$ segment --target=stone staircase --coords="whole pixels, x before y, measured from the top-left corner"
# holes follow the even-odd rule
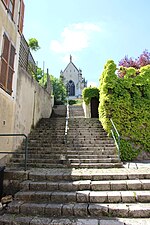
[[[29,150],[28,169],[26,172],[20,169],[23,165],[22,153],[20,148],[12,159],[13,167],[7,169],[5,173],[5,183],[10,184],[11,190],[11,184],[16,185],[16,192],[14,196],[14,200],[9,206],[5,214],[0,217],[0,224],[5,225],[64,225],[125,225],[139,224],[146,225],[150,224],[150,168],[132,169],[124,168],[117,156],[114,144],[111,138],[108,138],[97,119],[85,119],[81,113],[81,109],[79,106],[80,116],[74,105],[70,114],[68,136],[66,145],[64,142],[65,118],[56,116],[49,119],[42,119],[29,136]],[[19,169],[13,169],[15,164]],[[55,115],[61,113],[56,110]]]

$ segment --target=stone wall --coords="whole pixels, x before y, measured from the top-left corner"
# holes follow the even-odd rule
[[[47,90],[40,86],[38,82],[29,74],[24,69],[19,66],[18,71],[17,90],[16,95],[16,99],[14,99],[2,90],[0,88],[0,109],[2,109],[0,112],[0,133],[13,133],[20,134],[22,133],[28,135],[30,132],[32,127],[34,127],[38,121],[42,118],[49,118],[52,112],[52,108],[54,103],[53,99]],[[12,137],[0,137],[0,151],[14,151],[21,143],[23,139],[22,137],[16,137],[10,138]],[[0,155],[0,158],[3,158],[0,163],[0,165],[4,164],[9,158],[4,155]]]
[[[91,109],[90,102],[87,106],[84,101],[82,105],[84,112],[85,118],[91,118]]]
[[[51,95],[47,92],[47,90],[40,86],[38,82],[34,80],[32,76],[26,72],[23,68],[19,66],[18,73],[17,91],[15,117],[14,129],[16,133],[20,133],[29,134],[32,127],[34,127],[39,120],[39,119],[44,118],[49,118],[52,112],[53,103],[53,99],[51,99]]]

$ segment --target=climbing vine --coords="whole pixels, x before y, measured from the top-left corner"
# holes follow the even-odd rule
[[[91,101],[92,98],[95,97],[99,99],[99,89],[96,87],[87,87],[89,88],[84,88],[83,92],[82,93],[83,99],[86,105],[88,105]]]
[[[122,70],[125,70],[125,74],[123,78],[119,78],[116,74],[117,74],[117,68],[113,60],[109,60],[106,64],[103,72],[100,78],[100,94],[99,117],[105,130],[109,133],[111,128],[110,118],[112,118],[122,138],[121,143],[121,158],[124,160],[132,160],[139,154],[141,150],[148,151],[150,152],[150,65],[144,66],[139,69],[134,68],[130,67],[128,68],[122,67]]]

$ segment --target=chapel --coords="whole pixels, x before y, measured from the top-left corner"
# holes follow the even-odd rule
[[[73,98],[78,98],[82,97],[82,91],[86,86],[87,88],[87,81],[85,81],[85,77],[84,79],[82,75],[82,70],[77,68],[72,61],[72,57],[70,54],[70,61],[69,63],[64,70],[63,72],[61,69],[60,73],[60,77],[65,85],[66,86],[69,98],[75,97]]]

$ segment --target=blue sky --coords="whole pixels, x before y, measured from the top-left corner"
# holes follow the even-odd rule
[[[150,50],[150,0],[68,0],[45,0],[41,1],[33,0],[25,0],[25,8],[24,33],[26,40],[33,37],[37,39],[41,48],[41,49],[33,53],[35,61],[38,61],[38,66],[43,68],[43,60],[45,63],[45,72],[48,67],[50,72],[54,77],[59,77],[61,68],[63,71],[68,64],[70,54],[73,56],[73,62],[77,68],[81,68],[83,75],[88,82],[99,84],[99,77],[103,70],[105,62],[109,59],[113,59],[116,63],[126,55],[136,58],[146,49]]]

